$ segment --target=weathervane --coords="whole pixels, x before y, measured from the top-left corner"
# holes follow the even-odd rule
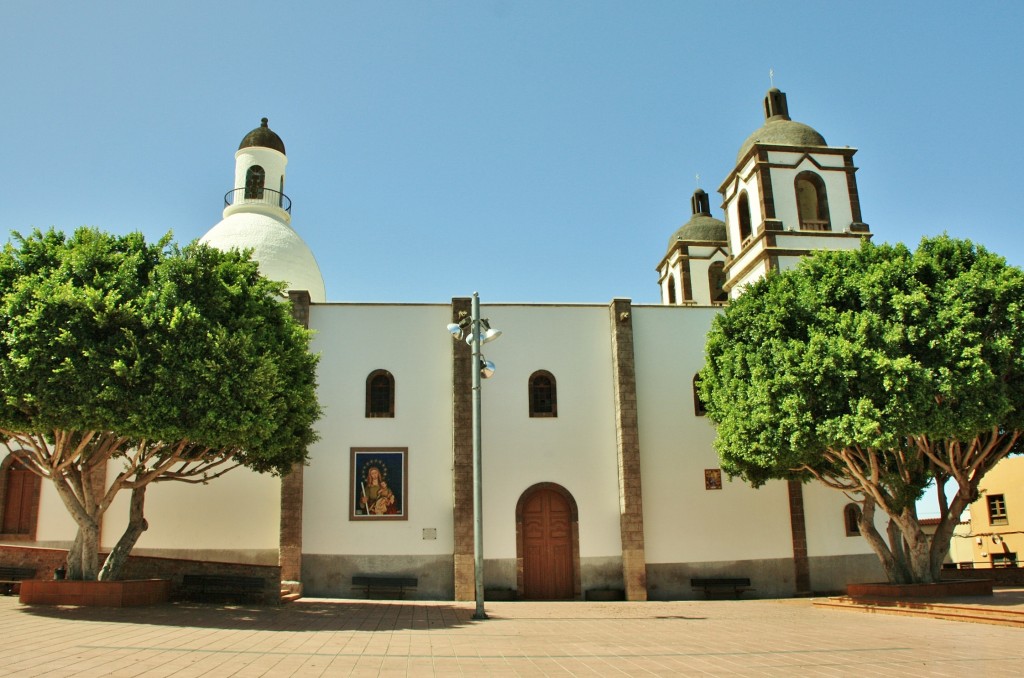
[[[697,187],[698,188],[700,188],[700,175],[698,172],[695,176]]]
[[[770,85],[773,89],[774,87],[774,70],[771,66],[769,70]]]

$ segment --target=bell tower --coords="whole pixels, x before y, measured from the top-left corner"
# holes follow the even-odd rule
[[[724,266],[728,259],[728,246],[725,222],[711,216],[709,195],[698,187],[691,199],[692,217],[670,237],[666,254],[657,267],[662,305],[708,305],[724,303],[729,298],[724,288],[725,278]]]
[[[853,159],[856,148],[828,146],[823,136],[811,127],[790,119],[786,94],[773,86],[764,97],[765,124],[748,137],[739,150],[735,167],[718,189],[722,196],[730,250],[733,256],[726,266],[726,289],[731,298],[737,296],[743,286],[763,277],[768,271],[790,268],[812,251],[823,249],[852,249],[858,247],[861,239],[871,235],[868,226],[862,220]]]

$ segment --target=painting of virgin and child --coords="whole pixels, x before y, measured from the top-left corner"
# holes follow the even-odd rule
[[[351,507],[350,519],[357,520],[406,519],[407,471],[407,448],[352,448],[351,453],[351,476],[352,482],[350,487]]]

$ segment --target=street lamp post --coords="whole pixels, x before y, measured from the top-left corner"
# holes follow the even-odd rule
[[[482,497],[482,432],[481,383],[483,378],[488,378],[494,373],[494,365],[485,359],[481,352],[481,345],[499,337],[502,331],[491,328],[487,319],[481,319],[479,296],[475,291],[472,298],[471,314],[467,323],[465,319],[459,323],[448,324],[448,331],[457,339],[462,339],[464,331],[467,335],[466,340],[471,348],[473,460],[474,569],[475,573],[475,597],[476,607],[473,619],[482,620],[488,618],[484,609],[483,542]]]

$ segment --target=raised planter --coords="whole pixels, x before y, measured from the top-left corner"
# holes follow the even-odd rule
[[[964,580],[950,580],[927,584],[903,584],[873,583],[851,584],[847,586],[847,594],[853,598],[874,598],[919,599],[965,596],[993,596],[993,581],[986,579],[966,579]]]
[[[165,603],[169,600],[171,588],[171,580],[161,579],[106,581],[32,580],[21,581],[20,602],[25,604],[48,605],[69,605],[107,607],[124,607],[150,605]]]

